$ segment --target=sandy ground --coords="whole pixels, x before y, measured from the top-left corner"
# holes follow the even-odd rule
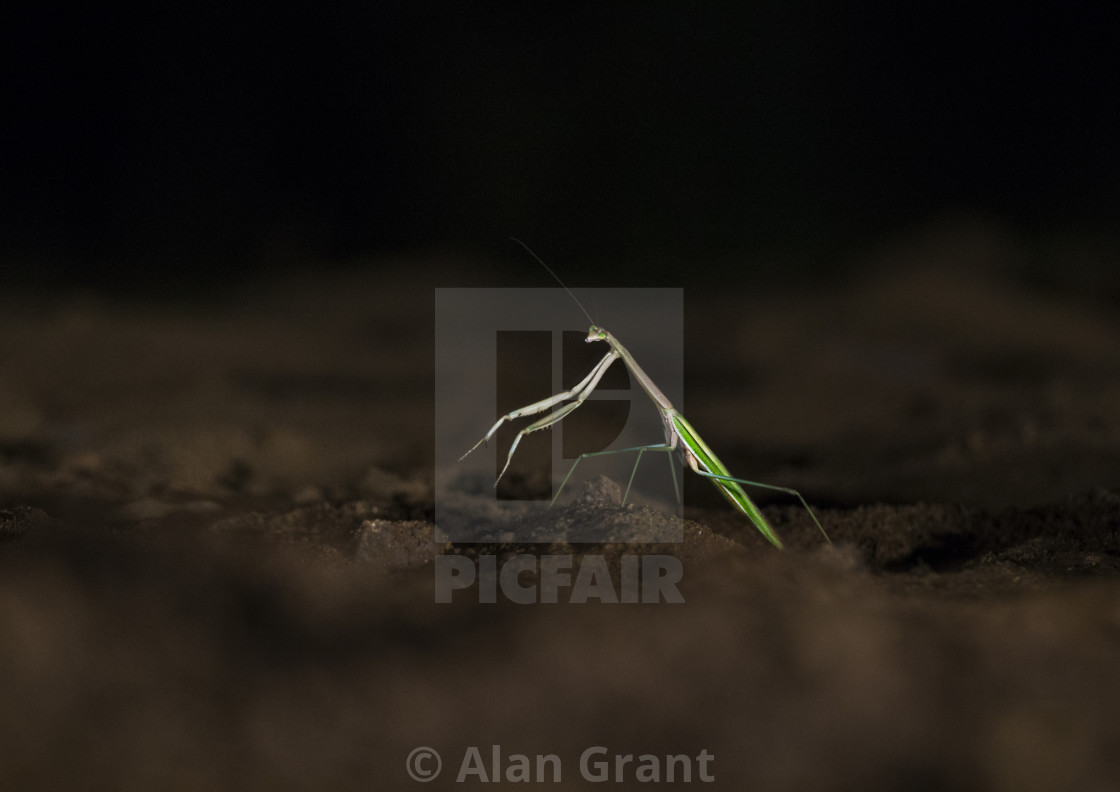
[[[1088,291],[1031,288],[1005,267],[1016,241],[976,230],[906,239],[869,257],[859,276],[799,292],[686,293],[687,413],[734,471],[800,489],[815,506],[835,545],[826,546],[803,510],[778,497],[759,500],[789,549],[776,552],[702,481],[688,481],[684,544],[665,549],[682,559],[684,604],[532,605],[433,602],[433,555],[565,551],[604,556],[616,567],[624,547],[446,547],[433,541],[432,288],[454,271],[453,260],[378,266],[374,275],[306,275],[194,301],[5,294],[0,312],[0,779],[11,789],[409,789],[406,758],[419,745],[440,751],[444,771],[427,789],[451,789],[467,749],[478,746],[489,774],[491,753],[559,756],[564,789],[596,788],[580,774],[579,756],[592,745],[616,754],[710,754],[714,787],[724,789],[1113,789],[1120,778],[1120,675],[1120,315]],[[565,514],[608,522],[626,517],[608,499],[587,497]],[[629,764],[613,788],[643,787]]]

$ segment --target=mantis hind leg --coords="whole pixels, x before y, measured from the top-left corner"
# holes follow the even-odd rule
[[[646,451],[653,451],[670,452],[668,456],[670,471],[672,477],[675,496],[679,507],[683,504],[671,452],[676,450],[674,446],[666,444],[656,444],[627,448],[585,453],[577,457],[557,491],[550,505],[554,504],[578,465],[585,458],[626,453],[637,452],[637,457],[621,502],[621,506],[625,506],[639,464],[642,456]]]
[[[710,473],[700,470],[694,471],[699,475],[718,480],[734,482],[744,485],[783,492],[794,496],[798,499],[828,543],[832,544],[831,540],[818,519],[802,495],[797,490],[781,486]]]

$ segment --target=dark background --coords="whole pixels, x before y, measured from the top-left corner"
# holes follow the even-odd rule
[[[1096,247],[1112,244],[1120,195],[1115,39],[1102,11],[1059,4],[936,4],[814,2],[670,4],[638,2],[525,4],[502,10],[445,0],[438,2],[325,3],[277,7],[222,3],[58,6],[25,3],[4,13],[3,109],[0,119],[0,253],[4,281],[113,290],[195,291],[282,268],[359,266],[372,257],[442,252],[523,261],[505,238],[521,236],[575,279],[586,266],[610,267],[612,285],[641,270],[647,283],[674,282],[683,264],[725,277],[816,278],[844,268],[853,248],[944,217],[980,218],[1031,240],[1073,235]],[[1084,277],[1098,288],[1106,267]],[[1024,264],[1042,273],[1054,262]]]

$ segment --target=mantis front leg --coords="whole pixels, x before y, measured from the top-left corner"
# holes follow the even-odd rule
[[[544,418],[530,425],[518,433],[508,453],[506,463],[494,484],[495,488],[508,468],[513,455],[522,437],[528,434],[551,426],[557,423],[583,403],[594,390],[610,364],[620,356],[613,348],[604,357],[580,383],[570,390],[561,392],[542,400],[513,411],[499,418],[485,436],[461,457],[460,461],[484,443],[488,443],[501,425],[506,421],[540,413],[558,404],[574,397],[575,401],[565,405]]]

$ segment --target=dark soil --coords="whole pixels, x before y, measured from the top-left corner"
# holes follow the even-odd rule
[[[435,553],[573,552],[618,558],[625,547],[437,545],[432,494],[432,291],[449,270],[423,261],[365,277],[336,275],[261,283],[205,305],[8,294],[0,307],[0,778],[7,789],[412,789],[405,764],[412,748],[429,745],[443,754],[443,773],[428,789],[450,789],[466,748],[562,757],[564,789],[597,786],[580,778],[579,754],[596,744],[618,754],[712,754],[717,789],[1115,789],[1120,775],[1120,316],[1088,291],[1032,288],[1004,267],[1008,242],[985,232],[955,232],[886,250],[852,279],[808,292],[686,293],[688,416],[736,473],[797,488],[812,502],[835,544],[827,546],[802,509],[779,497],[759,501],[789,549],[775,551],[703,481],[688,481],[684,544],[658,547],[682,558],[684,605],[524,605],[432,602]],[[584,499],[571,519],[617,520],[626,515],[610,502]]]

